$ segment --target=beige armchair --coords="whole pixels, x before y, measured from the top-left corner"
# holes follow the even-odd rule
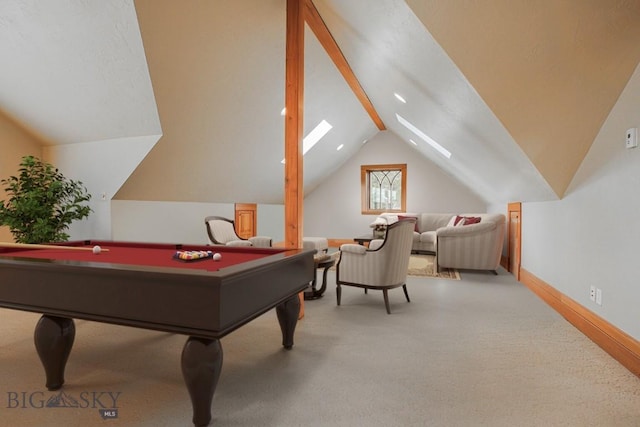
[[[241,246],[268,247],[272,247],[272,240],[270,237],[260,236],[256,236],[245,239],[238,236],[235,230],[235,225],[233,220],[218,216],[207,216],[204,221],[210,243],[214,245]]]
[[[337,265],[336,282],[337,305],[341,305],[342,286],[351,286],[365,289],[366,294],[368,289],[382,290],[387,313],[391,314],[387,290],[402,286],[408,303],[410,301],[406,285],[406,280],[415,224],[415,218],[399,221],[389,226],[384,240],[375,240],[371,241],[369,248],[356,244],[343,244],[340,249],[340,258]]]

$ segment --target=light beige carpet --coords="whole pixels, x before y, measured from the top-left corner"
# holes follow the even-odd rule
[[[406,282],[412,302],[408,303],[401,290],[390,291],[391,315],[386,314],[381,292],[364,293],[359,289],[344,287],[341,306],[336,305],[335,272],[328,273],[328,288],[323,298],[305,302],[305,315],[296,326],[294,348],[283,350],[276,312],[272,310],[221,339],[225,359],[213,402],[211,427],[636,427],[640,418],[640,380],[572,326],[512,276],[500,268],[498,275],[466,270],[458,282],[409,276]],[[63,392],[77,400],[81,407],[44,407],[49,398],[59,393],[46,390],[44,372],[33,343],[33,332],[40,315],[0,308],[0,427],[191,427],[192,408],[180,368],[180,356],[186,336],[80,320],[76,321],[76,337],[67,365]],[[104,419],[100,411],[117,405],[117,418]]]
[[[422,255],[412,254],[409,263],[408,274],[414,276],[420,276],[440,278],[456,280],[460,280],[460,275],[458,271],[454,269],[443,268],[438,272],[435,271],[435,255]]]

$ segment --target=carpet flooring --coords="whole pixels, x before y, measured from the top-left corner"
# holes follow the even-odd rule
[[[335,303],[335,272],[329,272],[329,287],[323,298],[305,303],[305,316],[297,325],[294,349],[284,351],[274,310],[223,338],[224,365],[213,403],[213,426],[306,426],[427,426],[434,427],[501,426],[631,427],[640,425],[640,381],[502,269],[499,275],[462,271],[460,281],[409,276],[407,284],[412,303],[407,303],[401,289],[389,292],[392,315],[386,314],[381,293],[345,287],[340,308]],[[46,391],[42,369],[33,344],[33,330],[39,314],[0,309],[0,425],[16,427],[28,426],[191,427],[191,405],[180,371],[180,356],[185,336],[76,320],[76,340],[67,365],[64,393],[84,406],[73,408],[46,408],[43,403],[58,392]],[[100,404],[108,408],[115,396],[117,417],[103,419]]]
[[[442,268],[438,271],[436,271],[435,264],[435,255],[423,255],[411,254],[409,262],[408,274],[414,276],[421,276],[456,280],[460,280],[460,275],[458,271],[454,269]]]

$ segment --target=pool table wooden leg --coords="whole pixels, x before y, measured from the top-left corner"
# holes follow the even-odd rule
[[[43,315],[37,323],[34,334],[34,341],[37,352],[45,370],[46,378],[46,386],[48,390],[57,390],[61,388],[64,383],[64,373],[67,361],[72,348],[75,336],[75,326],[73,320],[74,319]]]
[[[208,339],[193,337],[189,337],[184,346],[181,359],[182,374],[191,398],[193,410],[193,422],[195,426],[207,426],[211,420],[211,408],[213,396],[219,379],[223,361],[223,353],[219,339]]]
[[[295,329],[299,315],[300,309],[300,301],[298,295],[296,294],[276,307],[276,311],[282,334],[283,339],[282,343],[285,349],[291,349],[294,343],[293,340]]]

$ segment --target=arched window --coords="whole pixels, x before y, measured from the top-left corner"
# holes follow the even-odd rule
[[[406,164],[388,164],[386,165],[361,165],[361,172],[362,214],[379,214],[385,212],[406,212]]]

